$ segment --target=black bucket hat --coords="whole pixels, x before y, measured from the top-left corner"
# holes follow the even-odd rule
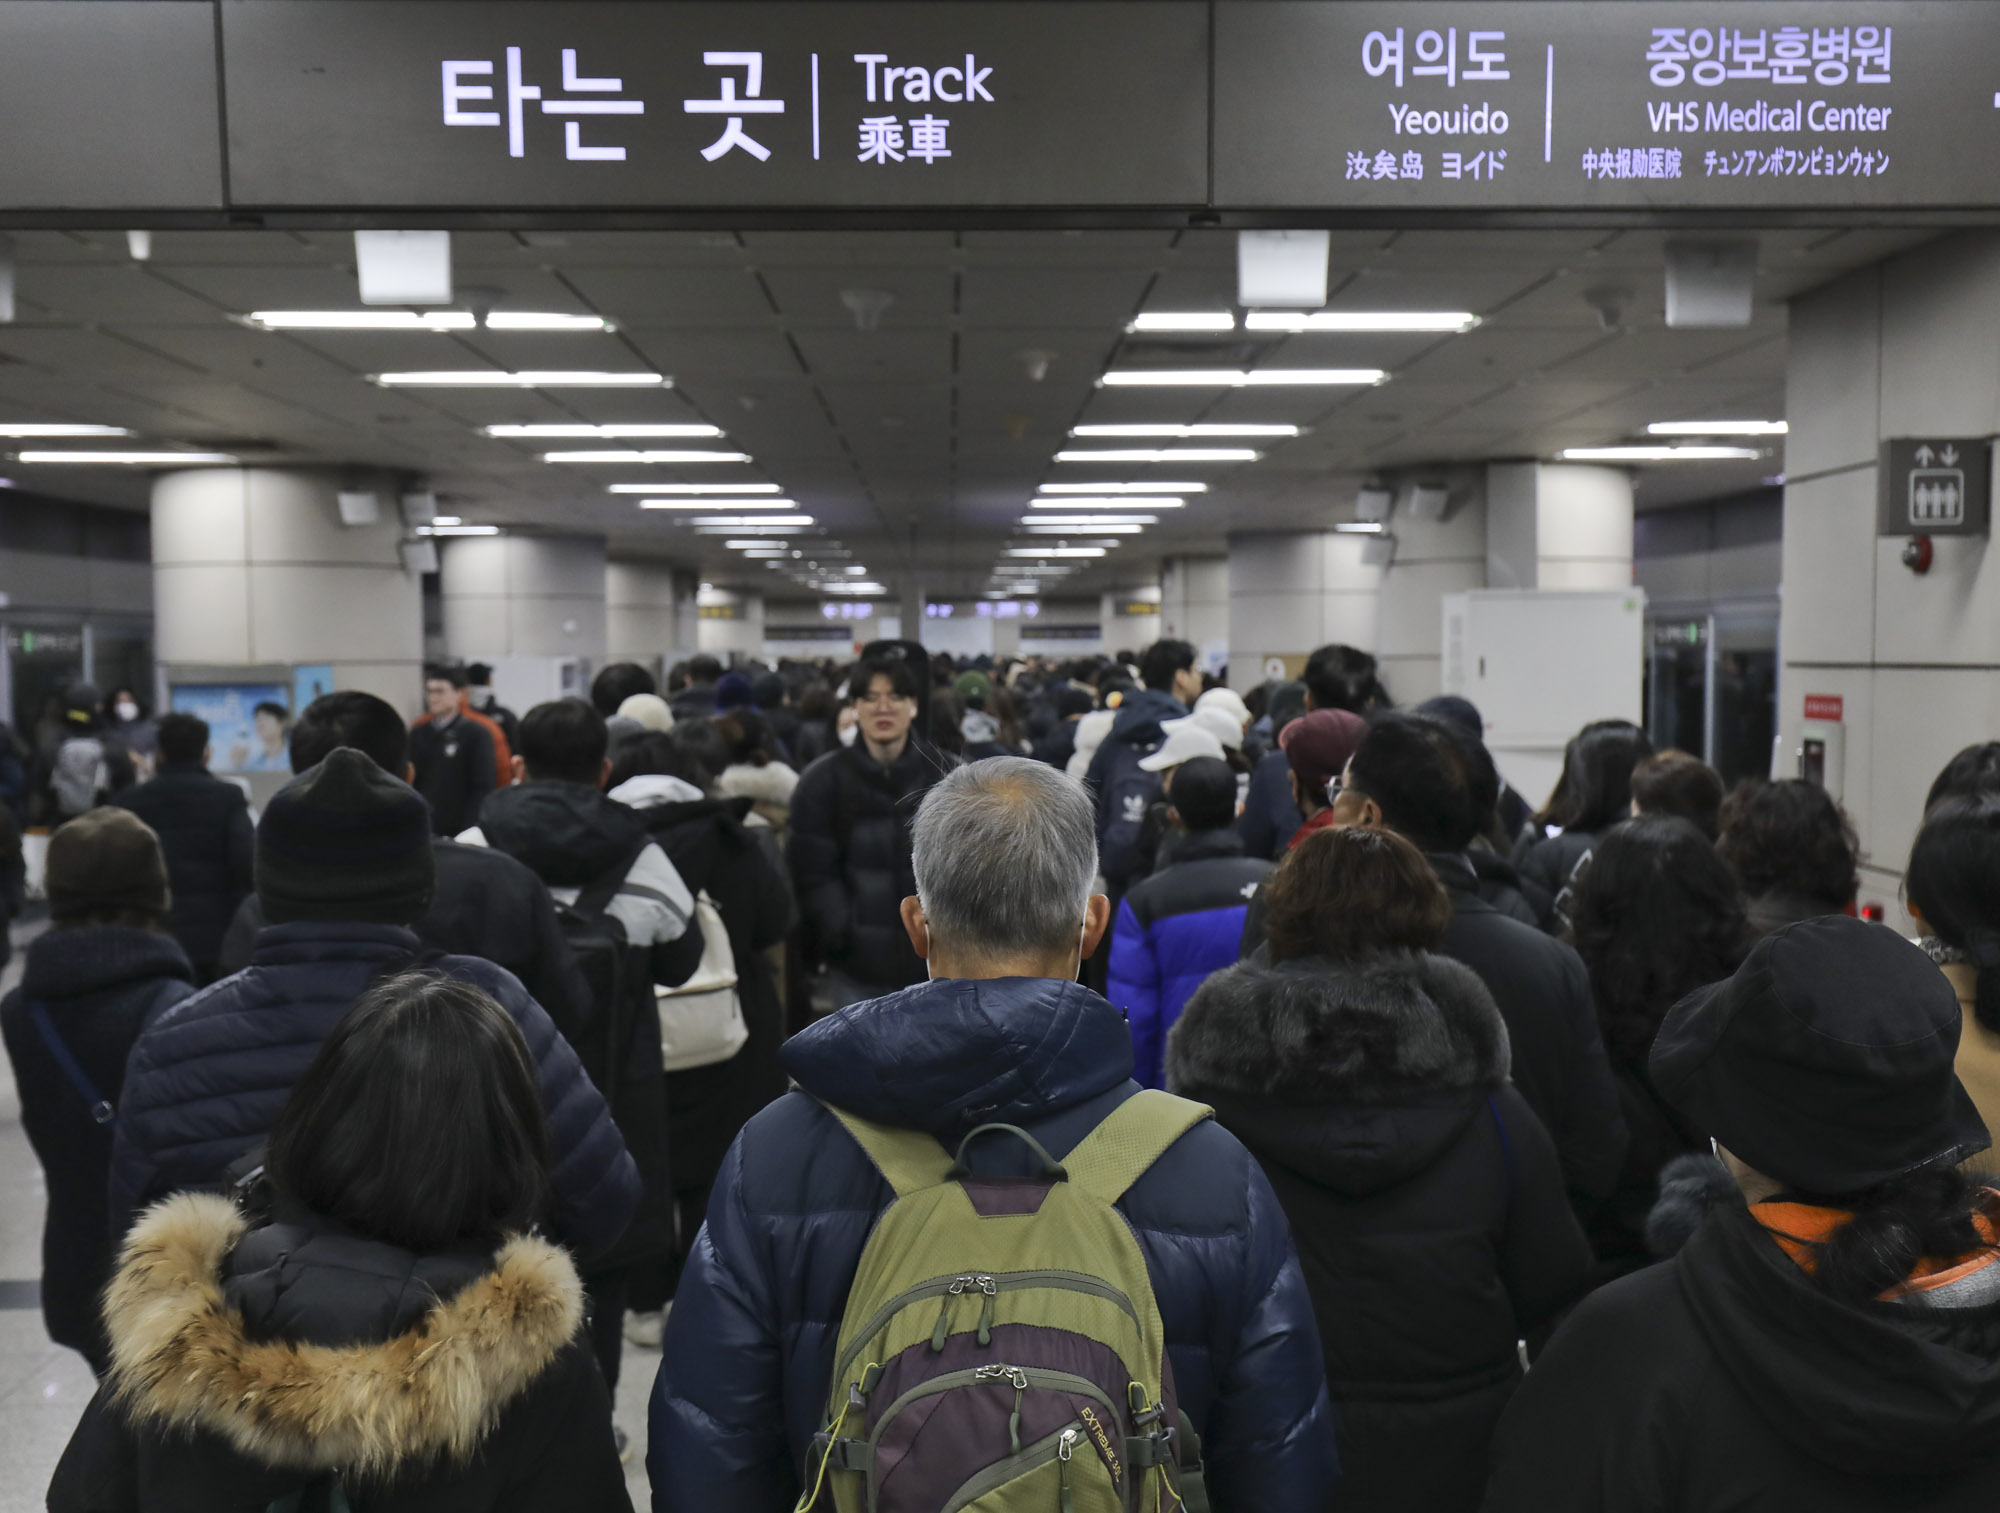
[[[1854,1194],[1920,1169],[1954,1164],[1992,1144],[1984,1123],[1953,1071],[1960,1032],[1960,1007],[1950,984],[1924,952],[1886,927],[1836,915],[1798,921],[1761,940],[1732,977],[1689,994],[1670,1011],[1653,1045],[1649,1067],[1659,1095],[1749,1166],[1799,1191],[1822,1195]]]

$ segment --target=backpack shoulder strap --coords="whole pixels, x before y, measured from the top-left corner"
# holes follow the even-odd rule
[[[1071,1183],[1108,1203],[1116,1203],[1139,1177],[1187,1131],[1213,1115],[1213,1108],[1155,1089],[1143,1089],[1112,1112],[1061,1161]]]
[[[622,887],[630,871],[646,848],[653,843],[650,833],[643,833],[636,843],[626,849],[620,858],[583,889],[571,909],[586,919],[595,920],[604,914]]]
[[[45,1046],[68,1082],[89,1108],[93,1122],[102,1125],[110,1123],[115,1116],[115,1106],[101,1095],[87,1073],[58,1032],[46,1004],[38,1000],[28,1004],[29,1016]]]
[[[954,1158],[934,1137],[924,1132],[877,1124],[829,1104],[824,1104],[871,1160],[899,1198],[916,1191],[943,1184]]]

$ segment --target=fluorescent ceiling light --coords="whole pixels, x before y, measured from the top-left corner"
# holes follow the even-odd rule
[[[0,425],[0,437],[17,438],[90,437],[127,437],[136,434],[129,429],[113,426],[63,423],[15,423]]]
[[[1147,312],[1138,315],[1126,328],[1128,332],[1198,332],[1234,330],[1236,323],[1233,311],[1211,312]]]
[[[1107,386],[1196,386],[1219,387],[1372,385],[1386,380],[1386,371],[1374,368],[1346,369],[1267,369],[1247,370],[1195,369],[1148,369],[1116,370],[1105,373],[1099,382]]]
[[[1149,514],[1119,515],[1092,514],[1088,515],[1069,515],[1027,516],[1020,521],[1020,525],[1033,529],[1048,527],[1090,527],[1113,530],[1136,529],[1158,523],[1158,517]]]
[[[1287,424],[1225,423],[1203,423],[1186,425],[1160,424],[1091,424],[1074,426],[1069,433],[1074,437],[1167,437],[1187,439],[1235,437],[1293,437],[1301,434],[1300,426]]]
[[[770,544],[768,538],[792,536],[800,534],[800,528],[786,527],[766,530],[756,537],[731,539],[725,540],[723,544],[730,549],[739,549]],[[735,527],[702,528],[696,534],[728,536]]]
[[[696,496],[709,495],[765,494],[774,495],[782,492],[780,485],[773,483],[616,483],[608,486],[608,491],[619,494],[684,495]]]
[[[1166,448],[1151,449],[1064,450],[1057,453],[1054,460],[1061,462],[1108,463],[1244,462],[1257,460],[1262,454],[1254,449],[1242,448]]]
[[[746,550],[744,554],[748,560],[764,560],[771,561],[784,559],[789,557],[789,551],[785,549],[764,549]]]
[[[566,438],[602,438],[606,439],[644,437],[679,438],[709,438],[723,436],[722,430],[714,425],[670,423],[611,424],[603,425],[562,423],[558,424],[500,424],[483,427],[483,433],[489,437],[557,439]]]
[[[1082,534],[1140,534],[1145,527],[1135,523],[1122,522],[1095,526],[1087,529],[1072,524],[1024,524],[1018,528],[1025,534],[1071,536]]]
[[[820,585],[820,591],[828,593],[866,595],[882,594],[887,592],[886,586],[878,583],[865,582],[843,582]]]
[[[1106,555],[1107,549],[1100,546],[1080,546],[1076,547],[1047,547],[1007,548],[1007,556],[1021,558],[1094,558]]]
[[[140,451],[35,451],[17,452],[16,459],[25,464],[59,464],[165,466],[185,465],[233,464],[238,461],[237,456],[222,453],[156,450]]]
[[[447,515],[435,515],[429,523],[433,526],[450,526],[464,524],[462,517]]]
[[[1030,501],[1029,507],[1036,510],[1107,509],[1113,510],[1166,509],[1177,509],[1185,506],[1181,498],[1139,495],[1093,496],[1062,495],[1051,497],[1040,497]]]
[[[1337,533],[1366,534],[1382,534],[1385,526],[1380,522],[1339,522],[1332,527]]]
[[[1246,314],[1245,327],[1250,330],[1301,332],[1394,333],[1464,332],[1478,325],[1481,319],[1470,312],[1456,311],[1289,312],[1283,311],[1254,311]]]
[[[1719,446],[1664,446],[1627,445],[1619,446],[1568,448],[1559,452],[1560,459],[1569,461],[1646,462],[1733,460],[1757,459],[1763,455],[1759,449]]]
[[[1750,436],[1783,435],[1788,434],[1788,423],[1783,420],[1770,421],[1758,420],[1717,420],[1711,421],[1652,422],[1647,428],[1649,434],[1677,436]]]
[[[392,310],[270,310],[250,312],[244,319],[251,324],[270,330],[462,331],[476,329],[479,323],[473,312],[453,310],[414,311]],[[491,330],[605,331],[610,327],[602,317],[548,312],[495,312],[489,314],[484,325]]]
[[[578,370],[532,370],[513,372],[492,369],[391,372],[372,375],[372,381],[383,387],[454,387],[477,388],[670,387],[670,379],[656,372],[625,371],[621,372]]]
[[[1039,492],[1046,495],[1065,494],[1104,495],[1113,494],[1140,494],[1157,495],[1207,492],[1210,486],[1205,482],[1184,481],[1180,482],[1148,481],[1144,482],[1053,482],[1040,485]]]
[[[857,566],[849,566],[843,569],[846,574],[857,576],[866,576],[868,572],[867,567],[855,565]]]
[[[600,450],[570,450],[544,453],[543,461],[553,464],[633,464],[745,463],[751,460],[747,453],[702,449],[662,450],[604,449]]]
[[[815,524],[814,517],[804,514],[757,516],[714,515],[696,518],[690,523],[695,526],[724,526],[728,527],[803,526]]]
[[[724,507],[741,510],[794,510],[798,508],[796,501],[786,498],[711,498],[665,499],[652,498],[639,500],[639,508],[650,510],[689,511],[713,510]]]
[[[433,524],[416,527],[416,534],[427,536],[492,536],[500,533],[500,527],[493,525],[474,525],[460,524],[450,525]]]

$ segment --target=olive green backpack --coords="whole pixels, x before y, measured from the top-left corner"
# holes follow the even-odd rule
[[[1025,1130],[993,1123],[969,1132],[953,1157],[928,1133],[885,1127],[831,1108],[895,1192],[864,1249],[843,1317],[824,1428],[814,1441],[800,1510],[830,1506],[838,1513],[1189,1513],[1203,1513],[1198,1444],[1176,1401],[1162,1325],[1145,1260],[1132,1230],[1113,1205],[1168,1147],[1213,1111],[1204,1106],[1148,1089],[1121,1104],[1058,1164]],[[975,1178],[964,1165],[966,1148],[981,1137],[1018,1139],[1039,1159],[1039,1175],[1026,1179]]]

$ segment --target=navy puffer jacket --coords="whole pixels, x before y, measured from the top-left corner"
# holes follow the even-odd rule
[[[292,1089],[341,1015],[376,976],[420,955],[418,936],[396,925],[308,920],[260,930],[249,967],[177,1005],[148,1028],[131,1050],[114,1141],[110,1197],[116,1233],[123,1234],[138,1210],[173,1191],[217,1185],[232,1163],[268,1136]],[[635,1167],[597,1089],[548,1015],[511,973],[480,958],[438,955],[421,964],[484,989],[515,1018],[534,1060],[549,1127],[555,1235],[584,1256],[602,1252],[620,1238],[637,1207],[641,1190]]]
[[[729,1152],[675,1298],[652,1402],[648,1462],[657,1513],[768,1513],[797,1503],[810,1442],[825,1408],[844,1305],[868,1234],[893,1193],[819,1098],[881,1123],[929,1130],[949,1145],[981,1122],[1022,1125],[1058,1159],[1136,1090],[1124,1020],[1103,999],[1074,983],[1043,979],[932,981],[834,1014],[786,1043],[782,1058],[799,1087],[754,1117]],[[1313,1311],[1274,1192],[1243,1146],[1212,1120],[1185,1134],[1118,1203],[1139,1238],[1162,1314],[1179,1398],[1202,1435],[1216,1513],[1299,1513],[1331,1507],[1337,1470],[1332,1423]],[[1014,1142],[984,1141],[971,1154],[982,1175],[1022,1156]]]

